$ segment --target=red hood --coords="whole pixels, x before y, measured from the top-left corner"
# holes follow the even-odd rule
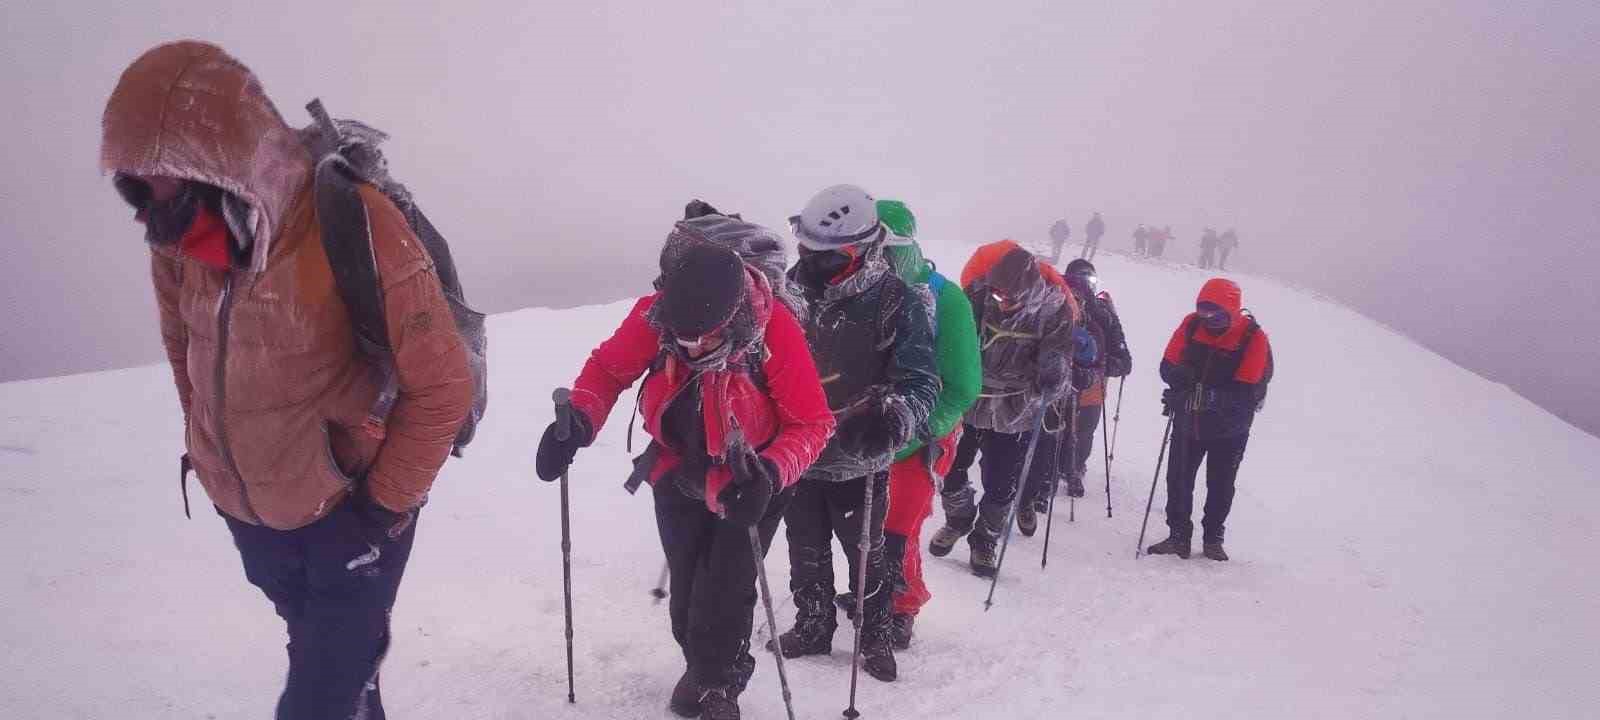
[[[1239,286],[1233,281],[1223,278],[1213,278],[1205,283],[1200,291],[1196,303],[1208,302],[1219,306],[1228,312],[1236,323],[1240,318],[1242,306],[1242,292]]]

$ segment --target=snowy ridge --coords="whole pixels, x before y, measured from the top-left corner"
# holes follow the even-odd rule
[[[1600,583],[1584,550],[1597,546],[1600,441],[1354,312],[1260,278],[1240,277],[1246,300],[1272,337],[1280,369],[1243,465],[1228,539],[1233,563],[1132,557],[1163,426],[1155,362],[1206,274],[1103,254],[1097,265],[1123,316],[1136,365],[1127,387],[1112,485],[1117,517],[1105,519],[1099,446],[1074,524],[1059,503],[1049,571],[1038,570],[1041,537],[1014,540],[992,612],[981,611],[986,584],[965,572],[966,548],[927,563],[932,600],[892,686],[865,679],[858,705],[866,718],[1584,718],[1600,707]],[[168,369],[149,367],[0,386],[0,548],[0,718],[257,718],[269,715],[285,668],[281,625],[264,598],[246,583],[227,532],[194,485],[195,520],[184,521],[176,485],[182,426]],[[395,614],[396,644],[385,667],[385,703],[396,718],[668,718],[665,700],[682,667],[662,606],[648,596],[662,562],[649,500],[624,494],[627,397],[573,469],[578,706],[565,704],[557,492],[532,476],[534,446],[550,416],[549,389],[570,382],[589,350],[619,322],[630,302],[560,311],[533,309],[493,316],[492,408],[466,459],[449,462],[432,495]],[[788,664],[801,718],[836,718],[846,702],[850,641],[842,625],[833,656]],[[764,654],[742,703],[747,718],[783,717],[772,660]],[[786,549],[780,533],[767,565],[779,601],[788,594]],[[930,247],[941,268],[960,268],[964,248]],[[1165,536],[1158,487],[1149,541]],[[779,607],[780,626],[792,622],[792,607]]]

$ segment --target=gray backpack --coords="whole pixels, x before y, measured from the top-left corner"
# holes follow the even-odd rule
[[[381,432],[398,396],[398,380],[383,307],[381,284],[373,256],[366,208],[358,193],[361,184],[372,184],[396,205],[429,255],[468,356],[474,383],[473,405],[454,442],[452,453],[457,458],[472,440],[487,406],[485,315],[468,307],[447,241],[422,212],[407,189],[389,176],[385,160],[378,146],[388,135],[352,119],[334,122],[317,99],[306,105],[315,123],[300,132],[315,161],[315,194],[323,245],[333,271],[339,293],[348,310],[360,350],[374,360],[381,391],[367,418],[368,429]]]

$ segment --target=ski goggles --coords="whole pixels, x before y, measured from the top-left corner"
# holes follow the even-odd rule
[[[693,353],[700,353],[719,348],[725,341],[725,331],[727,323],[697,337],[690,338],[678,337],[672,338],[675,344],[686,351]]]
[[[1195,314],[1206,328],[1213,330],[1219,330],[1226,329],[1231,322],[1231,318],[1228,312],[1218,305],[1208,302],[1197,303]]]
[[[858,243],[818,250],[802,244],[799,249],[800,266],[812,277],[829,285],[836,285],[853,275],[863,265],[869,245]]]
[[[887,229],[880,223],[849,236],[825,237],[813,235],[804,225],[800,215],[788,217],[789,227],[801,248],[816,251],[827,251],[868,244],[876,241],[887,234]]]

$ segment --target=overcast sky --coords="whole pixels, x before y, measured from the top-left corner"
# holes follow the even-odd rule
[[[0,381],[153,362],[161,357],[141,232],[97,169],[100,110],[123,67],[159,41],[190,37],[216,41],[254,69],[291,123],[305,122],[304,101],[321,95],[336,115],[362,118],[392,134],[391,163],[451,239],[473,300],[490,310],[614,299],[642,291],[669,220],[695,195],[777,226],[819,187],[846,180],[910,202],[926,235],[975,242],[1003,237],[1042,241],[1051,220],[1066,215],[1079,233],[1091,209],[1103,211],[1116,244],[1140,221],[1173,226],[1186,256],[1203,226],[1239,227],[1244,264],[1327,292],[1588,427],[1600,431],[1600,250],[1600,41],[1600,2],[1416,3],[1286,0],[1271,2],[750,2],[418,3],[276,0],[272,2],[8,2],[0,10],[0,89],[5,101],[0,211]],[[1338,373],[1340,358],[1329,359],[1299,372]],[[1270,330],[1271,308],[1255,308]]]

